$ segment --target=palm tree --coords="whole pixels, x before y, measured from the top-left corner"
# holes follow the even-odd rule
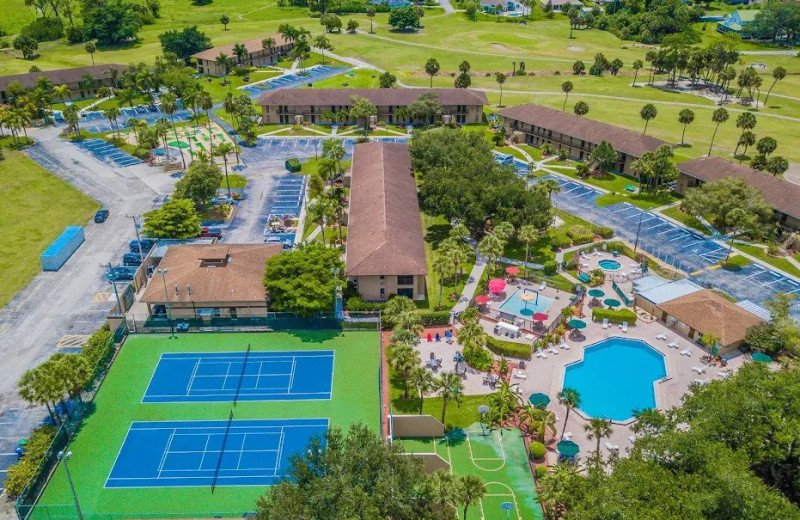
[[[450,258],[447,255],[448,251],[440,251],[434,253],[432,269],[439,274],[439,291],[438,306],[437,308],[441,310],[442,306],[442,299],[444,279],[446,270],[451,264]]]
[[[497,82],[500,88],[500,94],[498,106],[501,107],[503,106],[502,103],[503,85],[505,82],[507,78],[505,74],[501,72],[497,72],[495,76]]]
[[[46,375],[42,369],[42,364],[40,366],[26,371],[17,383],[18,393],[22,399],[32,404],[40,405],[45,405],[51,418],[56,424],[60,424],[60,420],[51,406],[51,401],[45,390],[44,380]]]
[[[425,396],[426,395],[435,389],[438,383],[432,372],[426,368],[421,366],[416,366],[411,371],[409,379],[409,384],[416,390],[420,400],[419,409],[419,415],[421,415],[423,411],[423,404]]]
[[[396,328],[401,316],[405,314],[416,313],[416,306],[410,298],[399,296],[389,300],[384,309],[382,314],[382,318],[385,326]]]
[[[201,91],[197,96],[197,104],[200,109],[206,111],[207,121],[207,125],[209,134],[210,142],[210,146],[213,148],[214,139],[211,124],[210,111],[213,107],[213,100],[210,94],[206,91]]]
[[[685,108],[680,111],[678,118],[679,122],[683,125],[682,135],[680,144],[683,145],[684,141],[685,133],[687,126],[693,122],[695,118],[695,114],[691,109]]]
[[[526,276],[527,266],[530,259],[530,244],[538,238],[539,234],[537,229],[532,225],[527,224],[521,227],[518,233],[518,239],[525,244],[525,263],[523,266],[523,280]],[[558,184],[560,190],[560,183],[559,185]]]
[[[554,436],[556,432],[556,416],[552,411],[537,408],[529,404],[522,410],[522,419],[528,421],[528,432],[535,435],[539,441],[544,442],[546,431],[549,430]]]
[[[640,110],[640,116],[645,122],[643,134],[646,134],[647,127],[650,120],[654,119],[657,115],[657,109],[654,104],[648,103]]]
[[[224,169],[228,197],[232,197],[229,179],[228,175],[227,158],[228,156],[233,150],[234,145],[230,143],[226,142],[222,142],[217,146],[215,150],[217,155],[223,159]]]
[[[327,198],[321,198],[309,206],[308,207],[309,216],[310,220],[318,224],[321,230],[323,244],[326,244],[325,230],[327,222],[329,222],[333,217],[333,209]]]
[[[434,58],[430,58],[425,65],[425,69],[426,73],[430,76],[430,88],[432,88],[432,84],[434,76],[438,73],[440,69],[440,65],[438,61]]]
[[[126,126],[132,130],[136,141],[137,147],[139,146],[139,137],[138,133],[139,123],[139,119],[135,118],[128,118],[126,122]]]
[[[710,156],[712,152],[714,140],[719,127],[721,123],[726,122],[729,118],[729,113],[725,108],[721,107],[715,110],[712,115],[712,122],[716,123],[715,129],[712,136],[709,148],[708,155]]]
[[[117,120],[120,114],[119,108],[111,106],[103,110],[104,115],[109,121],[112,131],[116,130],[118,135],[118,127],[116,126]]]
[[[228,56],[221,52],[215,59],[214,61],[220,70],[223,75],[228,73],[228,68],[230,65],[230,60]]]
[[[431,474],[427,482],[429,489],[428,493],[432,498],[434,503],[443,514],[443,518],[457,518],[456,502],[458,498],[458,485],[456,477],[453,473],[442,470],[438,470]]]
[[[439,395],[442,399],[442,411],[441,420],[442,424],[445,424],[446,409],[448,402],[452,400],[459,404],[461,400],[461,396],[463,392],[463,382],[460,376],[453,372],[444,372],[439,382],[439,386],[438,391]]]
[[[481,240],[478,246],[478,252],[482,255],[487,257],[491,263],[496,264],[496,259],[502,255],[504,250],[504,245],[503,241],[493,234],[489,233]],[[491,274],[491,269],[487,269],[487,284]],[[495,272],[497,267],[498,266],[493,265]]]
[[[167,119],[162,117],[157,120],[155,127],[155,131],[157,136],[161,139],[164,146],[167,162],[170,159],[169,154],[169,146],[167,142],[167,138],[169,134],[170,124]]]
[[[766,106],[770,95],[773,88],[777,82],[785,78],[787,72],[785,68],[781,66],[778,66],[773,69],[772,78],[773,76],[773,82],[768,90],[767,95],[765,99],[764,105]]]
[[[457,332],[457,339],[459,344],[462,348],[465,351],[473,349],[481,349],[485,347],[486,343],[486,333],[477,321],[467,321]]]
[[[53,94],[54,98],[60,99],[62,103],[66,103],[66,102],[70,97],[70,89],[68,84],[64,84],[53,87]]]
[[[373,27],[373,20],[376,14],[376,10],[374,6],[370,4],[366,6],[366,14],[370,21],[370,34],[374,34]]]
[[[165,113],[169,116],[175,140],[180,144],[176,126],[175,125],[174,114],[178,109],[177,100],[177,96],[171,92],[167,92],[160,96],[161,105]],[[183,148],[179,146],[183,168],[186,169],[186,164],[183,152]],[[191,148],[191,139],[188,139],[190,146]]]
[[[414,368],[420,366],[421,361],[418,351],[413,348],[409,343],[400,343],[392,346],[390,350],[390,364],[393,370],[399,374],[403,380],[404,384],[404,399],[409,399],[409,382],[411,373]]]
[[[602,418],[591,418],[588,423],[584,423],[584,429],[587,433],[587,439],[591,440],[596,439],[596,454],[599,460],[600,454],[600,448],[601,440],[610,436],[613,432],[610,420]]]
[[[644,65],[641,59],[636,59],[633,63],[632,67],[635,72],[635,73],[632,86],[635,87],[638,74],[639,71]]]
[[[91,59],[93,67],[95,64],[93,56],[97,49],[95,43],[94,43],[90,41],[85,44],[85,49],[88,54],[89,52]]]
[[[571,81],[567,80],[567,81],[563,82],[561,86],[561,90],[565,93],[565,97],[562,109],[562,112],[565,111],[566,106],[569,94],[573,89],[574,87],[573,83]]]
[[[750,112],[743,112],[737,117],[736,122],[736,127],[742,129],[739,140],[737,141],[737,145],[734,152],[734,156],[736,156],[739,148],[739,146],[743,144],[743,137],[745,132],[752,130],[756,126],[757,122],[756,118],[754,114]]]
[[[237,60],[237,65],[242,65],[245,59],[249,53],[247,49],[242,43],[237,43],[233,45],[232,51]]]
[[[470,506],[475,501],[480,500],[486,495],[487,491],[486,485],[480,477],[476,475],[471,475],[467,474],[460,477],[458,481],[457,494],[458,498],[463,505],[463,520],[467,520],[467,513]]]
[[[756,135],[751,131],[744,131],[741,135],[737,144],[737,151],[739,146],[744,146],[743,153],[737,157],[739,157],[739,163],[741,163],[746,156],[747,149],[751,146],[756,143]]]
[[[571,409],[578,407],[581,401],[580,395],[576,389],[566,387],[556,395],[560,404],[566,407],[566,411],[563,429],[562,427],[561,440],[563,438]]]

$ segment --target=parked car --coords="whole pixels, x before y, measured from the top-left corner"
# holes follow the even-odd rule
[[[135,253],[139,253],[140,249],[140,244],[142,252],[148,252],[155,244],[157,240],[145,238],[138,241],[134,240],[129,243],[130,252]]]
[[[234,198],[226,195],[221,195],[223,196],[216,196],[212,198],[211,198],[210,202],[212,205],[231,204],[234,202]]]
[[[100,209],[102,210],[97,211],[94,217],[94,222],[97,223],[102,223],[106,221],[110,213],[109,210],[105,209]]]
[[[139,253],[127,253],[123,255],[123,266],[137,266],[141,265],[141,258]]]
[[[109,273],[108,278],[113,281],[128,281],[133,280],[136,272],[136,268],[127,266],[117,266],[111,268]]]
[[[201,230],[200,237],[207,238],[222,238],[222,232],[221,228],[207,227],[202,227]]]

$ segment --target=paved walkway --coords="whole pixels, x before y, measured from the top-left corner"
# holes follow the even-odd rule
[[[477,255],[476,262],[472,269],[458,301],[451,311],[451,314],[458,315],[464,312],[477,291],[480,281],[486,268],[487,262],[487,258]]]
[[[446,14],[451,14],[455,12],[455,10],[450,1],[451,0],[439,0],[440,5],[444,10]]]

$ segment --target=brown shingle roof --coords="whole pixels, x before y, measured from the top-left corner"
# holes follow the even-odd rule
[[[446,88],[423,89],[419,88],[355,88],[353,89],[281,89],[265,92],[259,97],[258,104],[262,106],[287,105],[350,105],[352,96],[364,97],[377,106],[401,106],[411,104],[424,94],[433,90],[442,105],[485,105],[489,103],[485,92],[466,89]]]
[[[646,151],[655,151],[660,145],[670,144],[665,141],[620,127],[573,114],[534,104],[526,104],[505,109],[499,112],[501,116],[584,140],[595,145],[599,144],[603,141],[610,143],[614,149],[635,157],[641,157]]]
[[[105,72],[111,68],[119,70],[121,73],[126,67],[119,64],[103,64],[90,66],[35,72],[20,74],[0,76],[0,90],[4,90],[10,83],[16,81],[28,88],[33,87],[40,76],[45,76],[57,85],[77,83],[82,79],[84,75],[89,74],[98,79],[106,77]]]
[[[711,182],[730,177],[741,178],[748,184],[760,190],[768,204],[776,210],[796,218],[800,218],[800,185],[796,184],[749,167],[732,162],[719,157],[710,156],[696,159],[677,164],[677,168],[683,173],[706,182]]]
[[[236,43],[242,43],[250,54],[263,51],[262,40],[269,36],[265,36],[261,38],[252,39],[214,47],[192,55],[194,59],[215,60],[220,54],[224,54],[230,58],[236,58],[233,52],[233,48]],[[290,43],[279,34],[270,35],[275,40],[277,45],[280,46]]]
[[[763,323],[762,319],[710,290],[704,289],[658,305],[661,309],[702,334],[714,334],[720,337],[722,346],[727,346],[743,340],[748,328]]]
[[[412,171],[408,144],[371,142],[356,144],[353,155],[346,261],[346,274],[351,276],[370,275],[426,275],[427,269],[416,183]]]
[[[280,244],[195,244],[170,246],[158,267],[167,270],[166,279],[170,302],[194,302],[201,306],[204,302],[261,302],[267,298],[263,283],[266,260],[272,256],[280,253],[283,248]],[[165,296],[161,279],[150,284],[141,300],[147,303],[165,303]],[[218,265],[214,260],[223,260]],[[177,295],[175,289],[178,285]]]

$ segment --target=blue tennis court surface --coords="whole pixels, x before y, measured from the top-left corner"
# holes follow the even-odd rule
[[[164,353],[161,357],[142,400],[143,403],[201,402],[233,401],[237,396],[240,401],[305,400],[326,400],[331,399],[334,355],[334,351],[291,351],[287,352],[249,352],[205,353]]]
[[[288,468],[291,455],[304,452],[311,437],[324,436],[328,428],[328,419],[277,419],[271,420],[162,421],[132,423],[109,476],[105,484],[107,488],[222,486],[264,486],[273,484],[282,478]]]

